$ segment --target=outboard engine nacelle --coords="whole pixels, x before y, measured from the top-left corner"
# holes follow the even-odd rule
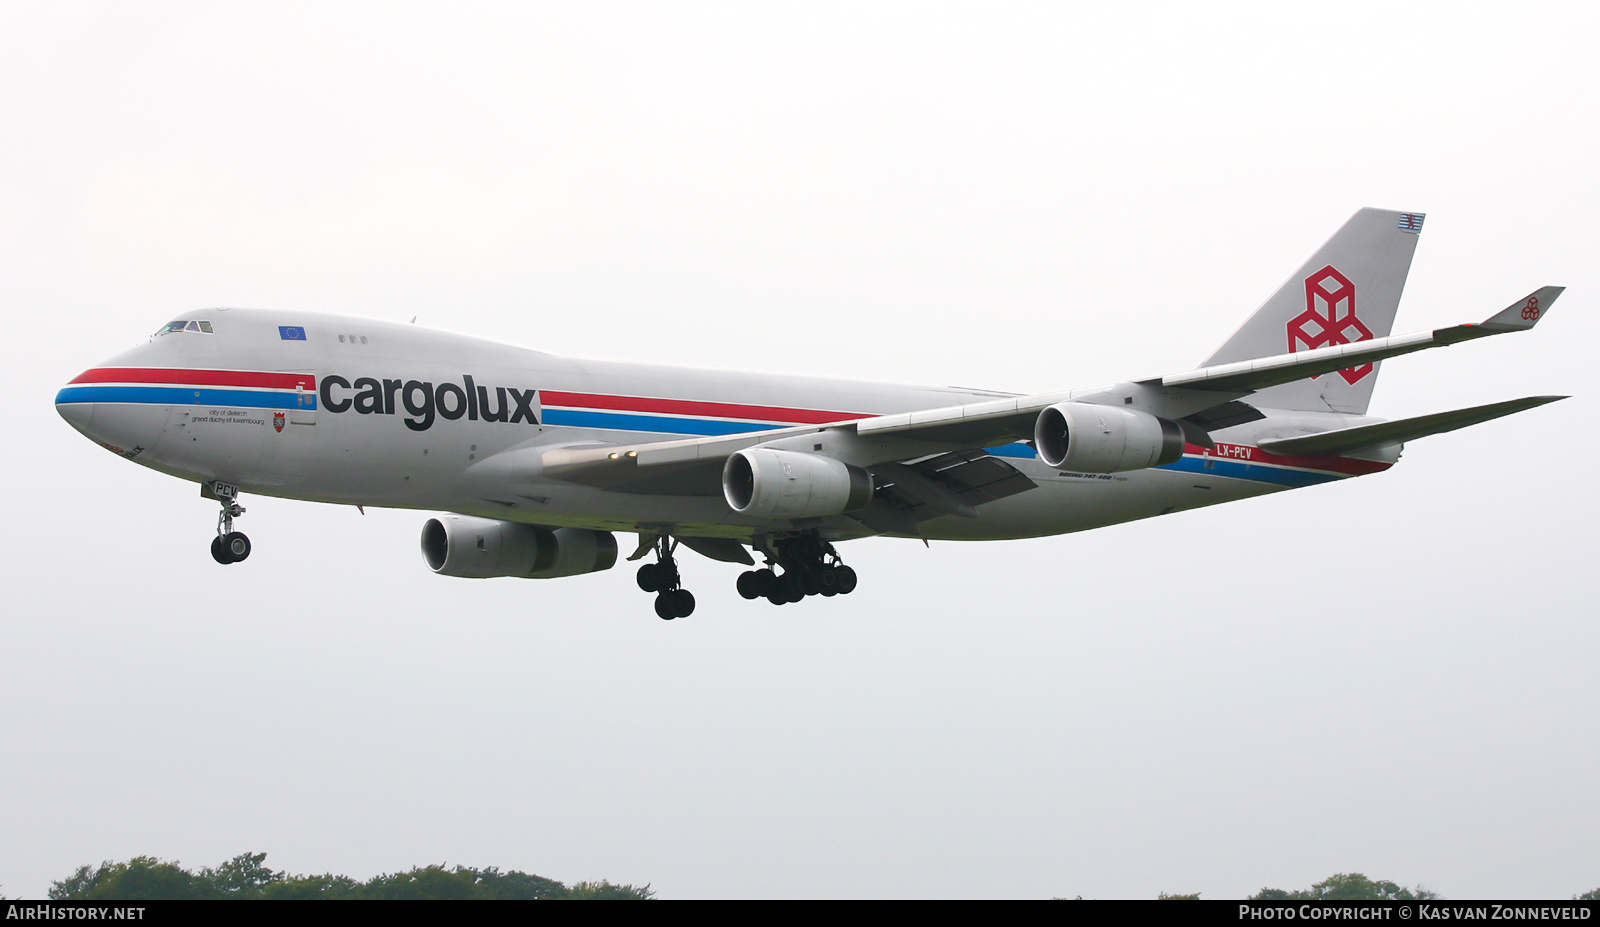
[[[612,533],[574,528],[545,528],[510,522],[459,515],[445,515],[429,519],[421,534],[422,551],[430,569],[441,575],[472,578],[505,577],[550,578],[601,571],[611,568],[617,560],[617,543]]]
[[[1042,460],[1056,470],[1096,473],[1108,473],[1135,470],[1169,464],[1181,459],[1185,445],[1182,429],[1177,423],[1137,410],[1085,403],[1063,402],[1041,410],[1035,425],[1035,446]]]
[[[729,457],[723,471],[723,488],[728,505],[741,514],[771,518],[797,518],[835,515],[858,510],[872,502],[874,488],[871,475],[865,470],[823,455],[758,447],[737,451]]]

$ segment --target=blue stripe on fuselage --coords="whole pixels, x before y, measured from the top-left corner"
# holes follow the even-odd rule
[[[269,408],[316,410],[317,397],[312,393],[278,392],[246,390],[157,386],[114,386],[86,385],[65,387],[57,393],[55,403],[133,403],[167,405],[194,405],[220,407]]]
[[[1203,458],[1196,456],[1186,456],[1176,462],[1156,469],[1195,473],[1276,484],[1291,487],[1301,487],[1342,479],[1342,475],[1323,472],[1291,469],[1220,458]]]
[[[1221,458],[1203,458],[1195,456],[1186,456],[1178,461],[1155,469],[1197,473],[1293,487],[1307,486],[1340,479],[1340,475],[1321,472],[1289,469]],[[1008,445],[984,449],[992,456],[1024,459],[1037,459],[1037,452],[1030,446],[1021,442]]]
[[[544,424],[551,425],[620,430],[638,432],[711,436],[718,436],[791,427],[781,424],[666,417],[613,412],[548,408],[543,411]]]

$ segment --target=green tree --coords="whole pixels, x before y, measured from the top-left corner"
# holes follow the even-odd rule
[[[448,870],[439,864],[397,873],[376,876],[360,887],[357,896],[362,899],[381,900],[416,900],[427,899],[450,900],[475,900],[489,898],[488,893],[478,885],[472,874],[460,869]]]
[[[48,897],[57,900],[255,899],[278,900],[442,900],[649,899],[655,895],[649,886],[619,885],[608,881],[580,882],[571,886],[529,873],[437,865],[378,875],[363,883],[340,874],[290,875],[265,866],[266,853],[246,853],[197,874],[151,857],[136,857],[125,863],[104,862],[98,867],[82,866],[70,876],[52,884]]]
[[[1295,891],[1265,888],[1247,900],[1311,900],[1334,901],[1361,900],[1424,900],[1437,899],[1438,895],[1419,886],[1414,889],[1401,886],[1389,881],[1374,881],[1359,873],[1339,873],[1313,885],[1310,889]]]
[[[149,856],[137,856],[125,863],[103,862],[96,870],[84,865],[67,879],[53,884],[48,894],[51,900],[201,900],[221,897],[207,879],[196,875],[171,862],[165,862]]]
[[[558,899],[581,900],[650,900],[654,895],[648,884],[641,887],[628,884],[619,885],[603,880],[598,882],[579,881],[562,893],[551,896]]]
[[[514,870],[503,874],[497,867],[489,867],[483,870],[465,869],[458,867],[458,871],[470,873],[487,894],[488,898],[495,900],[538,900],[558,897],[560,893],[567,891],[567,887],[561,882]]]
[[[53,882],[48,892],[48,897],[53,900],[79,900],[94,882],[95,873],[88,864],[80,867],[70,876],[62,880]],[[109,865],[108,861],[102,864],[102,868]]]
[[[356,898],[361,884],[346,876],[329,874],[288,876],[265,886],[260,897],[266,900],[342,900]]]
[[[209,882],[220,897],[240,899],[261,898],[266,887],[283,879],[283,875],[263,865],[266,853],[245,853],[223,863],[214,869],[203,869],[199,877]]]
[[[1600,888],[1597,888],[1583,894],[1574,896],[1574,900],[1600,901]]]
[[[1158,894],[1157,900],[1200,900],[1200,893],[1185,894],[1181,893],[1163,893]]]

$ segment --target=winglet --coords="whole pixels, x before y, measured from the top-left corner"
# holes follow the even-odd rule
[[[1549,309],[1564,290],[1564,287],[1548,286],[1539,289],[1480,323],[1479,327],[1490,329],[1496,331],[1511,331],[1531,329]]]

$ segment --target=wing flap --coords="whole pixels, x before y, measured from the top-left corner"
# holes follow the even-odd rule
[[[981,450],[965,450],[938,454],[903,463],[891,462],[872,467],[877,488],[876,497],[867,509],[847,514],[853,519],[880,533],[920,536],[919,523],[943,516],[982,517],[978,506],[1036,488],[1038,484],[1010,464]]]

